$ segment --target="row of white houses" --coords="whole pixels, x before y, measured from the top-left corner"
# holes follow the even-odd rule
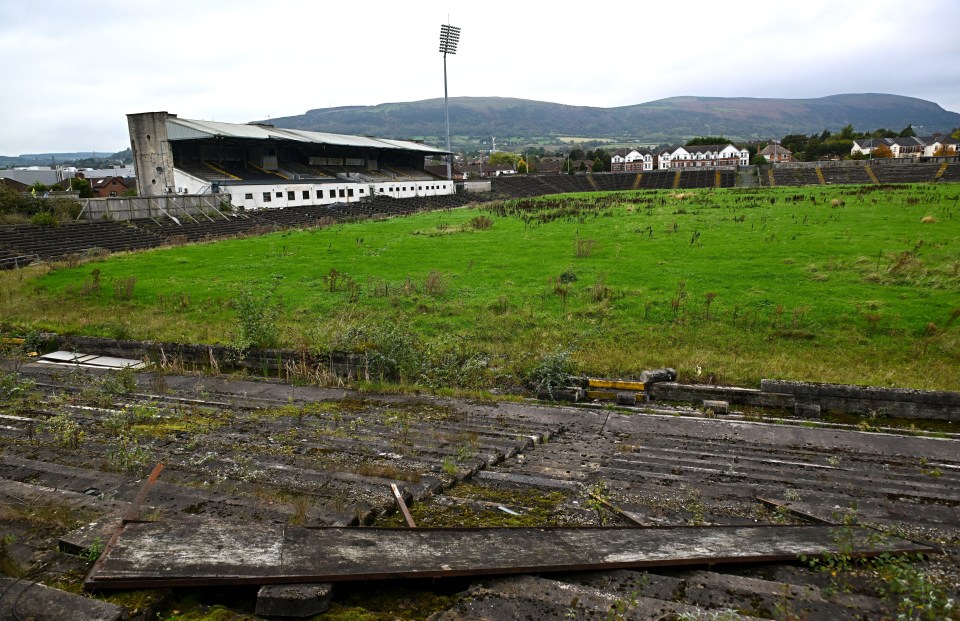
[[[869,156],[879,147],[884,146],[889,148],[894,158],[922,157],[953,156],[958,154],[958,141],[949,135],[935,134],[931,136],[921,137],[873,138],[855,140],[851,149],[851,155],[859,154]]]
[[[639,172],[657,170],[706,167],[728,167],[747,166],[749,162],[749,152],[729,143],[725,145],[704,145],[672,147],[655,152],[648,149],[621,149],[614,152],[611,158],[611,172]]]

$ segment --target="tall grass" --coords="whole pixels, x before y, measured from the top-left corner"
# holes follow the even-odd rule
[[[763,377],[960,389],[960,213],[958,184],[931,185],[598,193],[492,203],[478,208],[156,250],[56,269],[36,268],[0,276],[1,321],[21,327],[151,339],[236,343],[242,326],[233,301],[242,295],[272,296],[279,344],[321,350],[335,345],[351,330],[387,325],[401,327],[443,361],[485,359],[484,373],[488,383],[519,384],[549,351],[567,350],[580,372],[625,376],[649,367],[675,366],[683,379],[753,385]],[[377,343],[350,343],[352,348],[376,348]]]

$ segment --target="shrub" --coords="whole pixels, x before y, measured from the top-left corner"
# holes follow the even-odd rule
[[[59,222],[52,212],[42,211],[35,214],[31,219],[31,223],[38,226],[56,226]]]

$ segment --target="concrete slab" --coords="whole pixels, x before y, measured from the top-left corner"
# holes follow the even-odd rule
[[[95,355],[76,352],[64,351],[62,350],[49,353],[44,355],[39,358],[40,361],[44,361],[62,363],[80,363],[96,357]]]
[[[329,583],[311,584],[267,585],[260,588],[258,592],[255,614],[269,616],[302,618],[319,614],[327,610],[332,599],[333,585]]]
[[[0,600],[0,619],[66,620],[71,619],[82,619],[86,621],[120,621],[127,618],[127,609],[117,605],[73,594],[26,580],[16,580],[12,578],[0,577],[0,592],[3,596]]]

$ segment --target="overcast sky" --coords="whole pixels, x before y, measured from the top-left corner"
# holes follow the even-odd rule
[[[443,96],[443,65],[438,42],[440,25],[448,22],[463,29],[458,54],[448,58],[449,96],[502,96],[586,106],[615,107],[681,95],[810,98],[842,93],[883,92],[931,100],[952,111],[960,111],[960,2],[956,0],[783,0],[604,2],[477,2],[370,0],[353,2],[210,0],[46,1],[0,0],[0,55],[4,87],[0,102],[0,155],[93,150],[111,153],[129,146],[125,114],[163,109],[185,118],[240,122],[300,114],[312,108],[421,100]]]

